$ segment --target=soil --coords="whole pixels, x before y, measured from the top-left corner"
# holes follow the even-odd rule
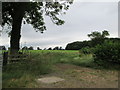
[[[49,77],[56,77],[64,79],[64,80],[59,82],[59,81],[51,83],[47,83],[37,82],[37,86],[40,88],[118,88],[118,71],[114,70],[105,70],[95,69],[83,67],[67,64],[58,64],[54,66],[54,69],[53,73],[47,74],[43,76],[40,76],[40,78]]]

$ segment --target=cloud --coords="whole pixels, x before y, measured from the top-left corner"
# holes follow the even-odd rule
[[[61,26],[57,26],[52,23],[49,17],[44,16],[47,28],[47,30],[42,34],[38,32],[36,33],[34,29],[33,29],[31,25],[23,25],[22,28],[22,36],[21,41],[23,44],[24,45],[25,41],[28,46],[32,46],[31,45],[35,47],[39,46],[42,48],[46,48],[50,47],[61,46],[65,48],[66,44],[71,42],[76,41],[88,40],[87,34],[91,33],[91,32],[96,30],[101,32],[103,29],[109,30],[111,37],[117,37],[118,35],[118,3],[116,2],[80,2],[76,1],[71,5],[69,10],[65,13],[67,14],[65,15],[58,16],[62,19],[65,20],[65,24]],[[4,36],[0,41],[2,41],[3,46],[4,45],[8,45],[9,39],[6,39],[8,38]]]

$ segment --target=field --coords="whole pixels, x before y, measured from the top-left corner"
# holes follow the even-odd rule
[[[29,56],[27,60],[22,60],[16,63],[11,63],[6,66],[3,67],[3,72],[2,76],[3,80],[2,82],[3,84],[3,88],[8,88],[6,87],[13,88],[21,88],[19,87],[26,88],[117,88],[118,86],[118,72],[119,66],[117,66],[103,67],[98,65],[93,62],[93,58],[92,54],[86,54],[88,55],[81,54],[77,51],[55,50],[30,50],[32,51],[28,51],[27,54],[29,53]],[[46,77],[48,76],[56,76],[65,79],[65,81],[50,84],[46,84],[39,82],[36,80],[42,77]]]

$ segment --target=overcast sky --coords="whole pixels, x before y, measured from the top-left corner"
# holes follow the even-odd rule
[[[118,3],[116,2],[79,2],[77,1],[72,4],[69,9],[66,13],[66,15],[63,15],[59,17],[64,20],[65,20],[65,24],[61,26],[57,26],[52,23],[49,17],[45,17],[45,19],[47,30],[42,34],[38,32],[35,32],[31,25],[23,25],[22,28],[22,36],[20,41],[22,46],[26,45],[29,46],[34,46],[34,48],[39,47],[43,49],[44,48],[54,47],[57,46],[62,46],[64,49],[67,44],[72,42],[77,41],[89,40],[89,37],[88,39],[87,34],[91,33],[93,31],[99,31],[108,30],[110,34],[110,37],[118,37]],[[4,45],[8,47],[9,45],[9,39],[8,35],[3,33],[1,37],[0,38],[0,45]]]

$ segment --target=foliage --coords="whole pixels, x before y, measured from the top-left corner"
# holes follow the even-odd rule
[[[120,42],[120,38],[107,38],[106,41],[112,41],[114,44],[114,42],[118,42],[119,43]]]
[[[120,63],[120,42],[105,41],[102,45],[97,45],[94,52],[94,61],[100,64],[113,63]]]
[[[81,41],[83,42],[79,41],[78,41],[70,43],[67,44],[65,49],[68,50],[79,50],[86,47],[92,48],[96,46],[97,44],[101,44],[105,41],[107,40],[108,41],[116,42],[120,42],[120,38],[94,38],[94,39],[87,41]]]
[[[109,32],[105,30],[103,31],[101,32],[103,33],[101,33],[97,31],[95,31],[90,34],[88,34],[88,37],[92,38],[90,39],[92,40],[84,41],[78,41],[70,43],[67,44],[65,49],[68,50],[79,50],[83,48],[90,47],[88,48],[93,48],[94,47],[98,44],[101,44],[105,42],[103,41],[109,40],[107,41],[120,42],[120,39],[118,38],[107,38],[107,37],[109,34]],[[83,49],[83,50],[84,50],[85,49]]]
[[[105,40],[107,37],[108,35],[109,37],[109,32],[105,30],[103,31],[101,32],[103,33],[101,33],[97,31],[91,32],[91,34],[87,34],[89,35],[87,36],[91,38],[91,46],[93,47],[97,45],[98,44],[102,44]]]
[[[27,49],[30,50],[34,50],[32,46],[31,46]]]
[[[47,2],[37,2],[39,1],[35,2],[34,0],[30,0],[30,2],[3,2],[2,5],[2,27],[7,26],[11,28],[12,29],[7,29],[11,31],[9,32],[11,37],[10,38],[10,48],[11,46],[10,52],[11,54],[15,54],[18,53],[20,45],[19,44],[21,36],[21,29],[22,21],[24,24],[28,23],[26,24],[31,24],[36,31],[36,32],[40,31],[42,34],[45,29],[46,31],[46,28],[44,19],[44,15],[49,16],[54,24],[59,25],[65,24],[63,23],[65,22],[58,17],[63,12],[66,10],[68,10],[70,4],[72,4],[72,0],[70,1],[63,1],[59,0],[62,2],[57,2],[53,0],[52,0],[49,2],[45,1]]]
[[[37,49],[37,50],[41,50],[38,46]]]
[[[57,45],[54,49],[53,47],[53,50],[59,50],[59,47]]]
[[[79,42],[81,41],[75,41],[77,42],[68,43],[65,49],[68,50],[77,50],[81,49],[85,47],[91,47],[91,41],[85,41]]]
[[[51,46],[49,49],[48,47],[48,50],[52,50]]]
[[[101,33],[97,31],[95,31],[90,34],[88,34],[88,38],[89,37],[92,39],[88,41],[81,41],[83,42],[77,41],[72,43],[68,43],[65,49],[68,50],[77,50],[87,47],[93,47],[97,45],[98,44],[102,44],[106,38],[106,36],[110,36],[109,35],[108,31],[104,30],[105,31],[101,31],[103,32]]]
[[[52,49],[54,50],[63,50],[62,47],[59,47],[57,46]]]
[[[81,49],[80,48],[79,52],[85,54],[92,54],[94,50],[94,48],[86,47]]]
[[[36,79],[41,77],[43,74],[47,74],[52,72],[56,70],[55,69],[54,65],[59,63],[63,63],[72,64],[79,66],[92,68],[100,70],[101,68],[104,71],[102,66],[98,66],[97,64],[93,62],[93,58],[92,54],[83,55],[82,54],[80,58],[79,55],[79,51],[77,50],[29,50],[30,58],[28,60],[19,62],[20,63],[11,63],[6,66],[4,66],[2,70],[3,70],[2,75],[2,80],[3,88],[11,87],[12,88],[28,88],[32,87],[31,88],[35,87],[36,89]],[[112,65],[111,69],[118,69],[118,71],[120,67],[115,66],[114,68]]]
[[[97,38],[105,38],[106,36],[110,36],[109,35],[108,31],[104,30],[105,31],[101,31],[103,32],[101,33],[97,31],[91,32],[91,34],[88,34],[88,37],[92,38],[90,39]]]
[[[65,1],[61,3],[62,2],[51,2],[53,1],[49,2],[34,2],[30,1],[32,2],[3,2],[2,5],[2,16],[3,20],[2,25],[3,27],[6,23],[9,27],[11,27],[13,22],[12,22],[15,17],[15,13],[16,13],[18,9],[20,13],[23,9],[24,14],[23,19],[24,17],[23,22],[25,24],[27,23],[32,25],[33,27],[34,28],[39,31],[44,32],[42,31],[46,30],[45,24],[43,16],[43,15],[45,11],[45,15],[50,17],[53,23],[57,25],[61,25],[64,24],[64,21],[58,18],[58,15],[62,14],[61,10],[62,11],[67,10],[69,8],[69,4],[73,3],[71,2],[73,1],[69,2]],[[18,7],[19,6],[21,7]]]

